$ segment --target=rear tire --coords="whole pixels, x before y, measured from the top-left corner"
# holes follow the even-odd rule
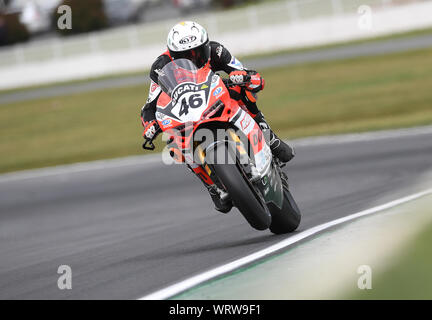
[[[296,203],[289,190],[284,185],[283,190],[284,195],[282,209],[280,209],[275,205],[271,203],[268,204],[272,217],[272,221],[270,227],[270,231],[275,234],[283,234],[292,232],[297,229],[299,225],[301,220],[301,216],[300,211]]]
[[[258,200],[259,196],[256,191],[251,189],[251,187],[236,165],[232,164],[214,164],[213,166],[216,174],[230,196],[234,203],[234,204],[252,227],[258,230],[264,230],[269,228],[272,218],[266,205],[262,200]]]

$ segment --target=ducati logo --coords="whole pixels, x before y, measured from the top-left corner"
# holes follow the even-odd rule
[[[193,91],[195,92],[200,90],[202,89],[200,85],[197,85],[193,83],[184,83],[176,88],[174,92],[173,92],[171,96],[174,103],[178,100],[183,93]]]

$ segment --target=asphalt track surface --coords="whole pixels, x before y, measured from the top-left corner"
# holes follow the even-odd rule
[[[427,35],[410,36],[399,38],[345,45],[327,48],[315,49],[299,52],[283,53],[270,57],[263,57],[243,60],[244,65],[249,68],[259,70],[297,64],[345,59],[368,56],[373,56],[428,48],[432,47],[432,34],[425,34]],[[125,76],[122,77],[97,80],[81,83],[58,85],[32,89],[28,89],[16,92],[0,94],[0,105],[9,103],[74,94],[114,88],[126,87],[136,85],[144,85],[148,83],[149,79],[147,74],[143,75]]]
[[[213,211],[211,200],[200,182],[181,165],[168,166],[161,164],[156,156],[148,160],[132,161],[121,165],[97,166],[74,170],[61,169],[50,174],[29,174],[0,176],[0,299],[132,299],[141,297],[178,281],[267,247],[291,235],[274,236],[268,231],[257,231],[251,228],[236,209],[226,215]],[[405,135],[393,135],[386,138],[361,140],[351,139],[337,142],[297,143],[297,157],[287,166],[292,192],[302,210],[303,216],[299,231],[378,205],[421,190],[419,183],[432,168],[432,127],[427,132]],[[57,285],[59,265],[69,265],[72,269],[72,290],[59,290]]]

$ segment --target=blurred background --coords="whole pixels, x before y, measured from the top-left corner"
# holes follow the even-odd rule
[[[172,26],[183,19],[194,20],[206,27],[212,40],[219,41],[247,67],[260,71],[267,80],[267,87],[260,95],[260,106],[282,137],[295,137],[402,127],[428,124],[432,121],[430,83],[432,35],[432,1],[412,0],[137,0],[0,0],[0,147],[7,156],[0,159],[0,172],[135,154],[141,154],[139,112],[147,97],[149,79],[148,70],[158,55],[165,51],[167,33]],[[58,22],[65,13],[57,8],[67,4],[71,9],[71,29],[59,29]],[[112,128],[103,138],[99,133],[106,127]],[[31,118],[32,122],[22,122],[23,118]],[[106,113],[102,122],[100,112]]]
[[[304,47],[378,36],[430,27],[431,19],[424,15],[427,10],[423,1],[417,0],[260,0],[40,0],[0,0],[0,66],[3,76],[0,82],[0,89],[5,89],[92,77],[96,76],[148,69],[153,59],[163,50],[168,29],[181,19],[193,19],[207,27],[211,38],[222,42],[237,55],[243,56],[293,48]],[[60,30],[56,24],[61,15],[56,9],[64,3],[72,8],[72,29]],[[364,15],[362,23],[360,15]]]
[[[167,33],[174,24],[185,19],[196,21],[207,28],[211,40],[219,41],[248,68],[258,70],[266,81],[266,88],[259,95],[258,104],[272,127],[280,136],[287,139],[405,128],[415,128],[403,138],[397,131],[390,140],[356,141],[356,134],[350,143],[303,147],[288,168],[295,196],[304,212],[303,229],[412,193],[413,188],[401,188],[420,179],[431,169],[432,79],[432,1],[418,0],[0,0],[0,174],[0,218],[1,257],[0,298],[43,297],[108,297],[132,298],[199,271],[262,247],[262,242],[273,243],[279,239],[258,235],[240,220],[236,221],[213,215],[208,195],[186,170],[159,165],[158,158],[134,157],[93,164],[78,175],[68,174],[80,165],[33,173],[13,173],[17,171],[98,160],[143,155],[140,111],[147,98],[150,66],[166,48]],[[416,255],[405,257],[396,271],[415,270],[398,277],[407,279],[403,286],[375,298],[401,298],[403,292],[420,292],[416,298],[432,298],[430,246],[432,227],[429,221],[427,235],[405,251]],[[80,270],[76,289],[61,296],[56,286],[55,269],[66,261]],[[72,9],[72,29],[58,29],[58,22],[64,13],[57,10],[64,4]],[[420,210],[430,217],[430,202]],[[310,256],[322,257],[315,246]],[[160,138],[155,143],[160,151],[164,146]],[[321,277],[314,262],[312,273]],[[145,171],[144,160],[153,162]],[[408,277],[417,274],[416,283]],[[394,236],[395,232],[387,238],[393,243]],[[408,215],[417,209],[408,208]],[[388,282],[397,284],[391,276]],[[55,175],[57,170],[67,173]],[[424,291],[417,290],[423,283]]]
[[[172,26],[183,19],[194,20],[206,27],[212,40],[219,41],[247,67],[260,71],[267,81],[266,89],[260,95],[260,107],[283,137],[296,137],[423,125],[431,123],[431,69],[432,1],[410,0],[100,0],[0,0],[0,148],[5,156],[0,159],[0,172],[130,155],[141,154],[139,112],[147,97],[149,79],[148,70],[158,55],[165,51],[167,33]],[[58,22],[65,12],[57,10],[64,4],[72,9],[71,29],[59,29]]]

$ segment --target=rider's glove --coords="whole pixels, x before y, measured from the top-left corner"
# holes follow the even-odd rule
[[[256,93],[264,89],[265,83],[264,79],[262,78],[260,74],[255,71],[249,71],[250,78],[249,82],[245,85],[246,89],[251,92]]]
[[[152,120],[144,123],[144,128],[143,137],[149,140],[153,140],[154,139],[159,128],[159,125],[156,120]]]
[[[263,89],[265,84],[265,82],[261,75],[255,71],[232,71],[229,76],[232,83],[240,85],[244,85],[247,90],[252,92],[255,93]]]
[[[229,75],[230,80],[233,84],[237,84],[238,85],[243,84],[249,81],[250,77],[246,71],[232,71]]]

